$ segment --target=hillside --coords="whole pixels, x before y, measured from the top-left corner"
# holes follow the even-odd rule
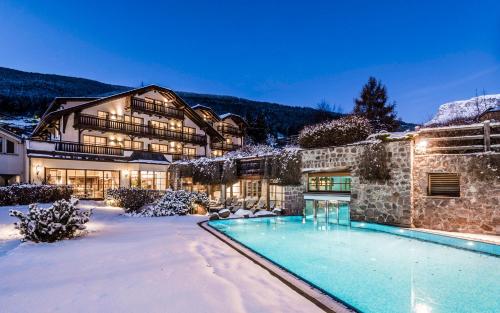
[[[493,95],[484,95],[465,100],[453,101],[442,104],[433,118],[424,124],[427,126],[432,125],[442,125],[454,120],[467,121],[465,120],[471,119],[490,108],[500,104],[500,94]]]
[[[0,67],[0,113],[4,113],[15,117],[20,116],[26,116],[41,115],[54,97],[67,96],[96,96],[110,94],[127,90],[133,87],[120,86],[108,84],[88,79],[49,74],[32,73]],[[249,134],[256,138],[261,137],[267,133],[286,136],[295,135],[306,125],[337,117],[338,113],[323,112],[312,108],[290,106],[281,104],[251,100],[229,96],[225,96],[176,91],[189,105],[199,104],[209,106],[219,114],[230,112],[238,114],[247,119],[251,127]],[[402,128],[406,129],[416,126],[413,124],[404,124]]]

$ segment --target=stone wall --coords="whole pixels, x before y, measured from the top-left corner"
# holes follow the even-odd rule
[[[500,181],[499,177],[487,179],[474,173],[471,169],[471,162],[477,162],[480,155],[476,154],[463,154],[461,155],[415,155],[413,175],[414,185],[414,199],[413,222],[414,226],[438,230],[493,234],[500,235]],[[460,197],[453,198],[447,197],[432,197],[427,195],[428,180],[427,173],[460,173]],[[496,154],[496,162],[500,162],[500,155]],[[499,163],[496,168],[500,168]]]
[[[302,215],[304,206],[305,205],[303,196],[304,188],[301,184],[300,186],[284,186],[284,199],[283,210],[285,215]]]
[[[351,174],[351,220],[372,222],[404,226],[411,226],[411,163],[412,145],[410,141],[394,141],[383,143],[390,159],[388,164],[390,179],[379,182],[364,181],[359,175],[360,158],[367,144],[359,144],[346,146],[306,150],[302,151],[302,158],[303,172],[336,171],[350,170]],[[304,175],[304,190],[306,190],[306,175]]]

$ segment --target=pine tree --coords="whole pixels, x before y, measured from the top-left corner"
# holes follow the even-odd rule
[[[256,117],[254,123],[252,123],[251,128],[249,134],[253,139],[255,143],[265,143],[266,139],[267,139],[267,135],[269,132],[269,127],[264,112],[260,111],[261,112],[258,112]]]
[[[387,103],[388,99],[386,87],[380,81],[373,77],[370,77],[367,83],[364,85],[359,98],[355,100],[355,106],[353,112],[356,115],[363,116],[370,120],[371,125],[375,131],[385,130],[390,131],[396,131],[400,125],[400,120],[397,119],[395,109],[396,103]]]

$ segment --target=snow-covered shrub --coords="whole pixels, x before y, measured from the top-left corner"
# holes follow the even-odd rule
[[[237,170],[237,161],[234,159],[226,159],[222,165],[221,183],[226,184],[232,184],[238,181]]]
[[[117,206],[122,207],[127,212],[137,211],[138,210],[145,205],[153,203],[162,196],[164,192],[156,190],[152,190],[136,188],[130,188],[120,187],[122,188],[112,189],[108,190],[107,195],[108,198],[114,200]]]
[[[141,210],[130,214],[130,215],[135,216],[155,217],[160,216],[185,215],[193,211],[198,205],[208,209],[209,201],[207,195],[203,193],[193,192],[182,190],[175,191],[167,190],[163,196],[152,205],[146,206]]]
[[[60,185],[41,185],[21,184],[19,185],[15,185],[3,187],[0,187],[0,206],[12,205],[19,204],[19,205],[35,203],[48,203],[64,199],[69,200],[73,192],[72,186]]]
[[[54,202],[52,206],[48,208],[40,208],[35,204],[31,204],[26,214],[17,210],[10,210],[10,215],[19,219],[15,224],[16,229],[18,229],[23,237],[23,241],[44,242],[51,242],[74,237],[80,231],[86,229],[84,224],[89,221],[92,211],[83,211],[75,207],[77,199],[73,198],[69,201],[61,200]]]
[[[268,178],[275,180],[276,183],[282,185],[300,185],[302,173],[301,172],[301,157],[300,153],[298,149],[287,149],[289,150],[284,150],[278,155],[269,158],[268,162],[269,166],[267,167],[269,172],[268,174]]]
[[[372,128],[368,119],[362,117],[351,115],[334,120],[306,127],[300,132],[298,141],[300,146],[304,148],[317,148],[343,145],[352,143],[366,139],[372,132]]]
[[[360,157],[359,166],[359,174],[361,179],[367,181],[384,181],[390,178],[389,171],[390,173],[389,164],[389,154],[387,153],[385,145],[381,143],[368,144],[370,145],[365,146],[364,150]]]
[[[215,184],[220,184],[221,181],[222,167],[220,162],[206,158],[203,158],[196,160],[192,163],[193,165],[193,182],[204,185]]]

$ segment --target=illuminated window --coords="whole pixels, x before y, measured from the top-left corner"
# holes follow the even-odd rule
[[[164,122],[155,121],[151,121],[151,123],[152,127],[162,129],[169,129],[169,124]]]
[[[284,195],[283,186],[277,185],[270,185],[270,201],[273,201],[276,208],[277,207],[282,207],[284,199]]]
[[[260,180],[247,180],[246,183],[246,192],[245,194],[247,198],[260,198],[261,196],[261,189],[262,185]]]
[[[104,119],[108,119],[109,117],[109,113],[107,112],[102,111],[98,111],[97,114],[99,118]]]
[[[167,173],[159,171],[131,171],[131,187],[141,188],[144,189],[165,190],[167,186]]]
[[[309,174],[308,181],[308,191],[317,192],[350,192],[351,188],[351,178],[348,173],[342,172],[337,173],[319,173]]]
[[[169,146],[165,144],[158,144],[155,143],[151,144],[151,150],[155,152],[158,152],[167,153],[169,149]]]
[[[135,117],[127,115],[125,116],[124,117],[124,121],[130,123],[132,123],[138,125],[142,125],[144,121],[144,119],[143,118]]]
[[[144,148],[144,143],[140,141],[136,141],[124,140],[123,142],[123,146],[125,149],[138,150],[143,150]]]
[[[191,127],[183,127],[183,132],[187,134],[194,134],[196,133],[196,129]]]
[[[183,150],[183,154],[189,156],[195,156],[196,152],[196,149],[194,148],[190,148],[184,147]]]
[[[107,143],[107,138],[103,137],[93,136],[88,135],[84,135],[83,138],[83,140],[84,144],[89,145],[105,146]]]

